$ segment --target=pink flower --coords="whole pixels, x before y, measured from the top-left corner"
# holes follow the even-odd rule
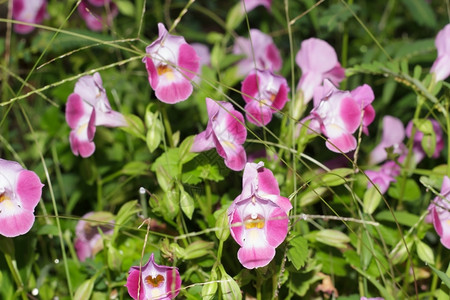
[[[266,125],[271,121],[273,113],[282,109],[288,100],[288,96],[289,88],[286,79],[280,76],[274,74],[268,70],[254,70],[248,75],[242,83],[241,93],[246,103],[245,109],[247,120],[252,123],[258,126]]]
[[[88,28],[93,31],[99,31],[103,30],[104,26],[109,26],[112,24],[112,20],[118,15],[118,9],[117,5],[109,0],[83,0],[79,5],[77,9],[80,15],[84,20]],[[100,7],[109,5],[108,10],[105,10]],[[103,17],[104,13],[107,17]]]
[[[445,80],[450,74],[450,24],[447,24],[438,34],[435,40],[435,44],[437,49],[437,58],[433,64],[430,71],[435,74],[436,81]]]
[[[362,126],[363,124],[363,131],[367,136],[368,132],[368,127],[373,121],[375,117],[375,110],[371,104],[375,98],[372,88],[369,85],[365,84],[351,91],[352,96],[356,101],[359,105],[363,113]]]
[[[13,19],[18,21],[36,24],[40,24],[46,16],[47,14],[46,10],[47,6],[47,0],[13,0]],[[27,34],[34,30],[34,26],[18,24],[14,24],[14,28],[15,32],[22,34]]]
[[[405,130],[403,124],[400,119],[388,115],[383,118],[383,128],[382,139],[380,143],[374,148],[370,155],[369,159],[371,164],[376,164],[383,161],[387,159],[387,153],[385,148],[393,147],[394,153],[401,154],[406,154],[406,148],[403,143],[405,136]]]
[[[449,177],[445,176],[442,185],[440,195],[442,196],[437,196],[429,206],[428,208],[429,214],[426,220],[428,222],[432,222],[438,235],[439,235],[441,239],[441,243],[448,249],[450,249],[450,181]]]
[[[369,188],[374,185],[372,183],[377,185],[381,193],[383,194],[387,191],[389,187],[391,182],[395,182],[396,181],[395,177],[399,175],[401,171],[400,167],[393,161],[388,161],[382,165],[379,171],[369,170],[365,172],[372,182],[369,182],[367,187]]]
[[[13,237],[27,233],[33,225],[35,220],[34,210],[41,197],[43,185],[38,177],[34,172],[23,169],[19,163],[2,159],[0,159],[0,234],[7,237]]]
[[[334,85],[338,85],[345,77],[345,70],[343,69],[338,61],[335,50],[325,41],[315,38],[310,38],[302,42],[301,47],[296,56],[296,62],[303,72],[297,88],[303,91],[303,103],[308,103],[313,97],[316,88],[320,87],[325,79],[330,80]]]
[[[233,48],[233,53],[238,55],[242,54],[247,56],[238,63],[238,75],[242,76],[246,76],[251,70],[256,69],[276,71],[280,71],[282,64],[282,60],[279,51],[270,36],[256,29],[250,29],[250,35],[251,39],[247,39],[242,37],[237,38]]]
[[[191,46],[193,47],[199,58],[199,69],[201,74],[202,68],[204,65],[209,66],[211,62],[210,52],[208,46],[205,45],[200,43],[192,43]],[[196,76],[194,79],[194,83],[200,84],[201,78],[200,76]]]
[[[110,213],[106,212],[91,212],[84,215],[81,220],[77,223],[75,231],[76,237],[74,242],[74,246],[76,250],[78,257],[80,261],[85,261],[89,257],[94,257],[97,253],[103,249],[103,240],[99,230],[100,229],[104,235],[111,235],[114,229],[112,224],[106,224],[104,223],[112,221],[113,217]]]
[[[238,252],[238,259],[245,268],[250,269],[266,266],[272,260],[275,255],[275,248],[279,246],[284,240],[288,231],[288,213],[292,207],[289,199],[281,196],[278,184],[273,174],[270,170],[264,168],[264,163],[247,163],[244,170],[243,179],[243,187],[242,192],[233,202],[228,211],[228,218],[231,228],[231,234],[235,240],[241,247]]]
[[[249,12],[258,6],[262,5],[263,6],[269,11],[271,11],[271,4],[272,0],[242,0],[243,4],[242,6],[244,10],[244,3],[245,5],[245,10],[247,13]]]
[[[224,158],[225,165],[229,168],[235,171],[239,171],[243,169],[247,160],[245,151],[242,145],[246,141],[247,131],[244,124],[244,119],[241,113],[234,109],[231,103],[220,101],[215,101],[206,97],[206,102],[209,120],[206,130],[202,132],[195,137],[191,151],[196,152],[201,152],[215,148],[220,156]]]
[[[181,279],[177,268],[166,266],[160,266],[154,262],[154,254],[152,253],[147,263],[140,270],[139,266],[134,266],[130,268],[126,286],[129,294],[134,300],[157,299],[161,299],[163,300],[175,298],[179,293],[181,285]]]
[[[369,298],[365,297],[361,297],[360,300],[384,300],[384,298],[380,297]]]
[[[148,79],[151,86],[155,91],[155,95],[160,101],[171,104],[186,100],[193,93],[193,88],[191,81],[197,74],[199,70],[199,58],[193,47],[186,43],[185,39],[180,36],[170,35],[162,23],[158,23],[159,33],[159,37],[150,45],[146,47],[147,56],[142,60],[146,65],[148,73]]]
[[[102,81],[99,73],[96,73],[92,76],[88,75],[80,78],[75,85],[74,93],[69,95],[66,107],[66,120],[72,130],[69,138],[72,151],[75,155],[80,155],[83,157],[89,157],[95,152],[95,146],[93,139],[95,134],[96,126],[103,126],[112,127],[127,126],[127,123],[123,115],[111,109],[106,93],[102,85]]]
[[[326,89],[330,92],[320,102],[317,107],[314,107],[309,116],[304,121],[311,119],[310,128],[315,131],[323,133],[327,138],[326,145],[328,149],[334,152],[342,152],[346,153],[352,150],[356,149],[356,140],[353,134],[360,125],[362,111],[362,107],[349,91],[344,91],[338,90],[330,81],[325,80]]]
[[[433,119],[428,119],[431,121],[436,138],[436,146],[432,158],[438,158],[441,152],[445,145],[445,142],[443,138],[443,133],[441,128],[438,122]],[[416,163],[419,163],[426,155],[421,143],[424,137],[423,133],[417,130],[416,130],[414,138],[413,146],[413,150]],[[409,139],[411,136],[413,124],[411,120],[406,127],[406,135]]]

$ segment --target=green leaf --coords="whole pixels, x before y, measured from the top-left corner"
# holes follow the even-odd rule
[[[150,153],[154,152],[157,149],[161,142],[164,134],[164,128],[162,123],[160,119],[155,119],[151,126],[148,130],[146,136],[146,143]]]
[[[421,194],[420,188],[414,179],[407,179],[403,194],[403,200],[408,201],[414,201],[420,198]],[[388,195],[392,197],[398,199],[400,196],[402,188],[403,189],[401,184],[399,182],[395,182],[388,191]]]
[[[231,31],[235,29],[241,24],[244,19],[245,15],[243,11],[243,7],[242,2],[239,1],[228,12],[226,20],[226,26],[227,30]]]
[[[230,230],[228,222],[227,208],[221,208],[223,209],[219,212],[214,213],[215,218],[216,216],[216,221],[215,226],[217,229],[215,232],[216,236],[219,240],[220,241],[226,241],[230,234]]]
[[[198,240],[190,244],[185,248],[185,252],[184,259],[188,260],[190,259],[194,259],[202,257],[208,254],[214,247],[214,242],[207,242],[202,240]]]
[[[436,16],[430,5],[423,0],[402,0],[403,5],[408,9],[414,19],[419,25],[423,25],[430,28],[437,28]]]
[[[74,296],[74,300],[81,300],[90,299],[93,289],[95,281],[97,276],[95,276],[85,281],[80,285],[76,291]]]
[[[114,232],[111,239],[111,243],[113,244],[115,239],[116,238],[121,227],[121,225],[125,225],[130,219],[131,217],[135,215],[142,210],[137,206],[137,200],[133,200],[135,201],[130,201],[122,205],[122,206],[117,214],[115,222],[114,231]]]
[[[119,128],[130,134],[143,140],[145,140],[145,127],[143,122],[138,116],[130,114],[125,114],[124,116],[129,126]]]
[[[428,266],[435,272],[448,288],[450,288],[450,277],[445,273],[441,271],[435,267],[431,265]]]
[[[122,168],[121,172],[123,173],[123,174],[132,176],[137,175],[141,175],[146,173],[149,169],[149,167],[145,162],[141,161],[133,161],[128,163]]]
[[[364,213],[371,214],[375,211],[381,201],[382,196],[378,190],[373,186],[371,186],[371,187],[367,189],[364,195],[363,202],[363,209]]]
[[[115,2],[121,14],[131,17],[134,17],[135,15],[135,8],[132,2],[124,0],[120,0]]]
[[[329,229],[325,229],[318,232],[315,237],[316,241],[320,242],[327,245],[338,248],[345,248],[347,247],[347,243],[350,242],[350,238],[347,235],[340,231],[336,230]]]
[[[214,266],[211,271],[211,274],[209,279],[210,283],[207,283],[203,286],[201,294],[202,295],[202,299],[206,300],[210,300],[214,299],[215,296],[218,288],[218,283],[216,282],[212,282],[210,281],[215,281],[218,279],[217,274],[216,267]]]
[[[354,169],[344,168],[338,168],[332,170],[321,177],[321,180],[328,186],[337,186],[345,183],[348,181],[345,177],[349,175],[354,173]]]
[[[56,236],[59,234],[57,226],[53,224],[44,224],[44,225],[39,227],[37,233],[39,235],[52,235]]]
[[[393,212],[399,224],[404,225],[410,227],[414,226],[419,220],[419,216],[409,213],[405,211],[395,211],[397,212]],[[379,221],[386,221],[395,222],[395,220],[392,214],[388,209],[377,214],[375,218]]]
[[[287,252],[287,256],[297,270],[304,266],[308,257],[308,241],[304,238],[302,236],[299,236],[295,237],[289,241],[289,247]]]
[[[407,259],[408,255],[408,251],[410,252],[411,252],[411,248],[414,244],[414,242],[411,238],[407,237],[405,237],[406,247],[405,244],[401,239],[400,244],[398,244],[389,254],[389,258],[392,264],[397,264],[401,263]],[[408,250],[407,252],[406,245],[408,249]]]
[[[185,164],[190,161],[198,155],[198,153],[191,152],[190,150],[194,141],[195,137],[196,136],[190,136],[186,138],[185,138],[179,147],[179,151],[180,155],[179,159],[181,164]]]
[[[187,193],[181,185],[179,185],[180,191],[180,205],[183,212],[188,218],[190,221],[192,218],[192,217],[195,207],[193,198]]]
[[[242,294],[238,284],[237,283],[231,276],[226,273],[222,265],[220,265],[219,268],[221,272],[221,279],[220,286],[222,294],[223,299],[232,300],[241,300],[242,298]]]
[[[418,255],[420,259],[426,263],[430,264],[434,264],[435,263],[435,259],[433,250],[426,244],[419,239],[417,239],[416,241],[415,239],[416,246],[416,250]]]

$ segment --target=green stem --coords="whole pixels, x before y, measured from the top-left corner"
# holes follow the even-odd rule
[[[169,145],[172,149],[174,147],[173,136],[173,135],[171,127],[167,113],[166,108],[164,105],[160,105],[163,118],[163,121],[166,132],[168,139]]]
[[[28,298],[26,293],[24,287],[22,280],[18,271],[15,259],[12,259],[12,258],[9,254],[5,253],[5,259],[11,272],[13,276],[13,278],[16,283],[18,287],[18,293],[19,291],[23,300],[27,300]]]
[[[99,177],[97,177],[97,209],[95,210],[100,211],[104,210],[103,209],[103,196],[102,187],[103,183],[101,178]]]

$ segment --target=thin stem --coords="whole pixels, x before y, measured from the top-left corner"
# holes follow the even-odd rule
[[[15,282],[18,287],[18,291],[19,291],[23,300],[28,300],[27,295],[25,291],[23,283],[18,270],[17,267],[15,259],[11,259],[13,258],[9,255],[10,254],[4,253],[5,257],[5,259],[12,274]]]
[[[169,145],[172,149],[174,147],[173,136],[173,135],[166,108],[164,105],[161,105],[161,110],[163,119],[163,123],[166,131],[167,138],[168,138]]]

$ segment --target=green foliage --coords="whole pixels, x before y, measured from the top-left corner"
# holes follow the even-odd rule
[[[435,35],[449,21],[446,1],[403,0],[373,1],[272,1],[270,11],[261,5],[244,13],[241,1],[149,1],[113,0],[109,7],[89,7],[99,20],[117,5],[118,15],[102,23],[103,29],[95,33],[87,28],[76,7],[79,2],[49,0],[48,17],[29,34],[21,35],[14,30],[14,23],[6,19],[10,1],[2,2],[4,36],[0,38],[1,101],[0,106],[0,158],[15,161],[36,173],[44,184],[42,198],[35,210],[35,224],[26,235],[10,238],[0,236],[0,299],[126,299],[128,295],[125,285],[130,267],[145,264],[152,252],[159,264],[177,267],[183,279],[179,299],[359,299],[364,296],[388,299],[448,299],[450,286],[448,249],[443,247],[426,208],[440,195],[443,178],[450,175],[448,140],[450,83],[438,80],[429,71],[436,57]],[[227,169],[222,157],[234,148],[214,149],[199,153],[190,152],[197,134],[205,129],[209,121],[205,98],[229,102],[245,116],[247,103],[242,97],[239,63],[246,56],[233,53],[237,37],[249,37],[249,29],[258,29],[273,38],[283,64],[275,73],[286,78],[289,85],[289,102],[280,110],[273,109],[272,122],[260,127],[245,121],[247,139],[244,145],[249,161],[262,161],[278,181],[280,195],[290,199],[288,237],[275,251],[275,256],[269,264],[255,270],[244,269],[238,258],[239,244],[234,241],[240,230],[230,231],[228,210],[232,202],[242,191],[243,172]],[[327,136],[311,118],[314,102],[304,103],[299,83],[302,73],[295,61],[302,42],[310,37],[324,39],[336,50],[339,63],[345,68],[346,80],[336,84],[339,89],[350,91],[364,84],[371,85],[375,95],[373,124],[356,129],[357,149],[344,155],[330,151],[324,145]],[[171,105],[157,101],[144,63],[145,47],[157,38],[157,25],[161,21],[173,35],[183,36],[188,43],[205,43],[211,52],[210,62],[203,65],[192,82],[194,92],[187,100]],[[72,129],[65,122],[65,105],[78,79],[100,72],[111,109],[123,114],[128,126],[113,128],[97,126],[94,139],[95,153],[87,158],[74,155],[68,138]],[[415,137],[408,132],[402,141],[386,148],[387,159],[377,164],[372,163],[371,151],[391,130],[382,126],[386,114],[397,118],[405,125],[412,120]],[[372,178],[371,188],[362,171],[379,170],[385,161],[394,161],[398,170],[389,170],[389,187],[383,195],[378,188],[384,183]],[[2,188],[12,180],[0,171],[0,219],[4,214],[7,196]],[[80,247],[87,245],[84,235],[98,238],[86,259],[80,257]],[[77,225],[82,216],[91,211],[96,212],[87,218],[83,235]],[[259,191],[259,196],[275,206],[278,197]],[[259,225],[265,230],[275,222],[265,218]],[[254,253],[264,253],[261,245],[268,243],[262,237]],[[333,120],[333,130],[343,130],[339,121]],[[112,233],[104,230],[107,223],[114,227]],[[262,53],[266,50],[253,45],[253,51]],[[433,126],[432,119],[436,120],[440,130]],[[268,64],[268,59],[252,62]],[[225,133],[230,128],[214,128]]]

